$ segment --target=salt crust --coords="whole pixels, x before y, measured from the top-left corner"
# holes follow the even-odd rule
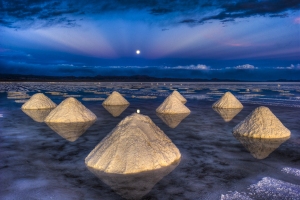
[[[173,91],[172,94],[173,95],[174,95],[184,104],[188,101],[177,91]]]
[[[233,134],[239,136],[243,136],[255,138],[283,138],[288,137],[290,136],[290,132],[280,121],[270,110],[269,108],[262,106],[261,106],[257,108],[252,112],[246,118],[233,128]]]
[[[23,104],[21,108],[24,109],[48,109],[55,108],[57,105],[49,98],[42,93],[37,93],[33,95],[28,101]]]
[[[243,106],[239,100],[230,92],[226,92],[221,98],[212,105],[212,107],[217,108],[243,108]]]
[[[132,174],[152,170],[159,169],[163,167],[168,166],[180,159],[181,155],[178,149],[159,127],[157,127],[149,117],[141,114],[134,113],[131,115],[126,117],[95,147],[85,159],[85,162],[88,167],[108,173],[123,174]]]
[[[93,121],[97,119],[96,115],[88,109],[76,99],[72,97],[69,97],[63,101],[53,110],[50,113],[46,118],[45,121],[47,124],[48,122],[55,123],[63,123],[78,122],[82,122]]]
[[[112,93],[112,94],[108,96],[104,102],[103,101],[102,105],[128,105],[129,103],[119,92],[115,91],[113,92]]]
[[[190,113],[191,112],[176,96],[171,94],[171,95],[168,96],[164,101],[156,110],[157,113],[170,114],[186,113]]]

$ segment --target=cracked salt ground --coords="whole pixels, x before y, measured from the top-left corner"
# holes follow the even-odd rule
[[[265,159],[257,159],[232,135],[231,130],[258,106],[242,102],[244,107],[230,122],[226,122],[210,107],[220,96],[214,97],[210,100],[206,98],[200,100],[188,98],[186,105],[191,111],[190,115],[183,119],[175,128],[171,128],[161,119],[157,116],[155,110],[173,90],[169,90],[166,86],[146,83],[141,86],[149,91],[131,90],[125,89],[138,87],[133,83],[114,83],[110,89],[106,87],[111,83],[52,83],[6,83],[0,85],[0,91],[6,91],[0,94],[0,112],[3,116],[0,121],[0,199],[104,199],[113,200],[122,198],[110,185],[105,184],[86,168],[84,159],[107,134],[124,118],[140,109],[143,115],[149,116],[154,123],[168,136],[181,152],[182,158],[178,166],[166,176],[162,177],[141,199],[220,199],[223,193],[224,198],[230,196],[255,198],[247,188],[260,182],[264,187],[268,185],[261,182],[265,176],[271,178],[292,187],[290,191],[295,191],[295,185],[299,185],[299,177],[287,172],[291,172],[296,170],[286,170],[281,172],[284,168],[299,169],[300,163],[300,139],[299,108],[268,106],[272,111],[291,132],[291,137],[276,148]],[[15,103],[13,99],[7,99],[7,91],[21,91],[21,89],[31,96],[39,91],[43,92],[54,91],[76,95],[83,95],[77,99],[97,116],[97,121],[73,142],[62,137],[45,124],[34,121],[20,109],[21,104]],[[113,116],[103,107],[99,101],[82,101],[82,98],[107,98],[106,94],[85,93],[84,90],[88,91],[107,92],[117,91],[126,96],[131,105],[118,116]],[[179,92],[185,90],[195,90],[197,95],[207,94],[210,87],[226,93],[229,89],[234,95],[238,94],[230,89],[243,91],[247,88],[251,88],[250,84],[213,84],[173,83],[172,87],[177,88]],[[278,85],[262,84],[254,87],[262,90],[261,94],[271,97],[279,92],[272,92]],[[281,89],[299,96],[300,85],[281,84]],[[158,94],[156,99],[145,99],[129,98],[133,95],[149,95],[153,93]],[[45,94],[58,105],[66,98],[62,96]],[[168,91],[159,93],[157,89],[163,89]],[[237,193],[231,193],[227,191],[237,191]],[[134,191],[126,190],[129,194]],[[287,99],[291,97],[283,97]]]

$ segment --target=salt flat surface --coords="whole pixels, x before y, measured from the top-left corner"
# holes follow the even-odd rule
[[[143,195],[142,199],[199,199],[244,198],[259,199],[296,193],[300,184],[297,174],[300,164],[300,126],[299,122],[300,104],[300,84],[284,83],[278,88],[277,84],[263,83],[258,84],[250,83],[227,84],[195,83],[142,83],[100,83],[0,83],[0,118],[0,199],[106,199],[110,200],[123,199],[113,187],[104,182],[88,170],[83,160],[107,134],[124,118],[140,109],[141,114],[149,116],[154,123],[168,136],[181,152],[182,157],[179,165],[150,188],[149,192]],[[97,121],[81,134],[72,133],[71,128],[67,130],[68,138],[61,132],[57,133],[46,124],[35,121],[21,110],[21,104],[12,99],[8,99],[7,91],[24,92],[30,96],[38,92],[44,93],[57,105],[64,100],[63,94],[74,95],[80,95],[77,99],[97,116]],[[258,159],[253,156],[253,147],[248,151],[242,143],[232,135],[231,130],[235,126],[260,105],[268,106],[277,117],[291,132],[291,137],[276,147],[264,159]],[[178,90],[188,101],[186,105],[191,111],[190,115],[181,120],[176,127],[171,127],[156,114],[155,110],[174,89]],[[206,94],[213,91],[219,93],[232,92],[243,104],[244,108],[228,122],[210,107],[221,96]],[[119,116],[114,116],[101,105],[102,101],[82,101],[83,98],[106,98],[113,90],[125,94],[130,104]],[[132,95],[139,96],[156,96],[156,99],[145,99],[131,98]],[[249,94],[259,94],[265,96],[245,96],[239,92],[245,92],[249,88]],[[285,189],[272,191],[271,183]],[[264,149],[260,143],[255,150],[256,155]],[[284,91],[289,91],[292,95],[279,95]],[[45,92],[58,92],[62,95],[54,95]],[[181,93],[194,90],[195,93]],[[125,192],[135,192],[132,188]],[[67,140],[74,136],[76,140]],[[255,92],[251,89],[260,89]]]

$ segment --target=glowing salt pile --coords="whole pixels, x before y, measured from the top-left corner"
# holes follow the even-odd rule
[[[35,121],[38,122],[44,122],[45,119],[53,109],[22,109],[23,112]]]
[[[117,117],[123,113],[129,105],[103,105],[103,106],[112,116]]]
[[[133,114],[125,118],[92,150],[85,160],[87,166],[106,173],[125,174],[132,174],[146,171],[159,169],[163,167],[168,166],[180,159],[181,155],[178,149],[159,127],[157,127],[149,117],[138,113],[133,113]]]
[[[182,120],[186,118],[190,113],[186,113],[172,114],[168,114],[156,113],[159,118],[166,124],[171,128],[175,128],[180,124]]]
[[[184,104],[188,101],[177,91],[173,91],[172,94],[173,95],[174,95]]]
[[[230,108],[232,109],[226,108],[213,108],[213,110],[217,112],[223,119],[226,122],[228,122],[232,120],[242,109],[243,108]]]
[[[290,136],[290,132],[280,121],[270,110],[269,108],[262,106],[261,106],[257,108],[251,113],[241,122],[233,128],[233,134],[237,136],[243,136],[255,138],[283,138],[288,137]]]
[[[48,126],[59,135],[65,139],[71,142],[73,142],[77,140],[80,136],[84,134],[89,127],[96,121],[94,119],[93,121],[83,122],[64,123],[47,123]]]
[[[251,154],[254,158],[259,159],[265,159],[283,143],[290,138],[288,137],[284,138],[266,139],[259,138],[241,137],[236,137],[240,142]]]
[[[170,114],[188,113],[192,112],[176,97],[177,96],[170,94],[164,101],[156,110],[157,113]]]
[[[63,101],[53,110],[50,113],[46,118],[45,121],[47,123],[63,123],[78,122],[82,122],[93,121],[97,119],[96,115],[93,113],[82,104],[76,99],[72,97],[69,97]]]
[[[129,103],[119,92],[114,91],[111,95],[107,97],[107,99],[101,104],[104,105],[128,105]]]
[[[212,105],[213,108],[243,108],[243,106],[240,102],[232,93],[228,92],[226,92],[221,98]]]
[[[51,109],[56,107],[57,105],[49,98],[42,93],[36,93],[38,94],[34,94],[27,102],[23,104],[21,108],[26,110],[27,109]]]

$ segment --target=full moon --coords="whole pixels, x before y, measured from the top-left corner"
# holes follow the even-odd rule
[[[136,54],[140,54],[140,50],[136,50]]]

